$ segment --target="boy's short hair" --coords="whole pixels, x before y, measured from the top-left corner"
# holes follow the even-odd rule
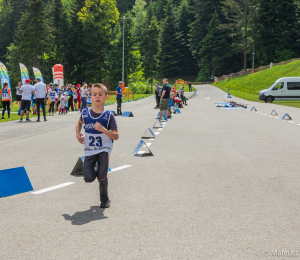
[[[101,83],[95,83],[94,85],[93,83],[92,89],[95,88],[102,88],[105,92],[106,96],[108,93],[107,87],[103,84]]]

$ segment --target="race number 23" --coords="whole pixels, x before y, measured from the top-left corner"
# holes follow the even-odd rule
[[[96,137],[96,138],[92,136],[89,136],[89,140],[90,140],[89,146],[102,146],[102,141],[101,137]]]

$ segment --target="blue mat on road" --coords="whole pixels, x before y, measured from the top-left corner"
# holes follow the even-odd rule
[[[244,109],[246,108],[240,107],[219,107],[222,109]]]
[[[214,103],[214,105],[229,105],[229,103]]]

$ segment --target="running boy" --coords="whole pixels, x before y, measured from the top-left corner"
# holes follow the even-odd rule
[[[119,137],[117,127],[116,121],[112,113],[108,110],[104,110],[104,104],[108,97],[107,93],[107,89],[103,84],[97,83],[93,85],[92,94],[93,107],[83,109],[81,116],[76,126],[76,136],[79,142],[84,145],[84,156],[85,156],[83,168],[83,175],[85,182],[93,182],[97,176],[99,184],[101,208],[106,208],[110,207],[110,201],[108,195],[108,183],[107,176],[109,157],[113,147],[113,140],[118,140]],[[80,133],[83,125],[85,130],[85,137]],[[95,172],[95,168],[96,162],[98,167]]]

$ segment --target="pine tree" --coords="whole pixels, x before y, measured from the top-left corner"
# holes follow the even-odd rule
[[[62,0],[54,0],[53,3],[53,8],[52,12],[53,16],[53,30],[54,42],[53,47],[55,54],[55,63],[63,64],[65,68],[66,73],[65,73],[65,77],[69,77],[66,74],[67,73],[68,74],[70,70],[67,57],[69,56],[70,50],[70,40],[69,31],[68,14],[62,2]]]
[[[191,25],[190,35],[191,37],[190,44],[190,48],[194,56],[198,61],[202,57],[199,57],[199,50],[201,47],[200,43],[204,37],[208,34],[208,25],[215,11],[219,14],[221,13],[220,4],[220,0],[209,0],[211,1],[203,0],[192,0],[193,6],[192,13],[194,17],[194,21]]]
[[[156,16],[155,16],[152,4],[152,2],[151,2],[148,9],[147,13],[147,17],[142,34],[142,40],[141,44],[142,48],[141,49],[141,53],[143,57],[143,62],[144,72],[146,79],[151,78],[151,94],[153,91],[152,92],[153,76],[156,71],[157,73],[158,63],[157,57],[159,50],[159,28]]]
[[[182,73],[181,68],[181,63],[183,59],[183,55],[179,52],[182,49],[183,43],[182,35],[179,31],[179,25],[177,17],[175,14],[175,9],[173,6],[173,0],[168,0],[165,10],[166,10],[166,17],[164,20],[162,25],[160,38],[161,40],[160,45],[161,47],[159,56],[160,64],[160,70],[163,75],[168,77],[177,75]]]
[[[85,5],[85,0],[75,0],[71,8],[70,18],[71,22],[70,29],[70,57],[68,58],[70,66],[70,77],[74,82],[78,82],[82,83],[85,77],[84,70],[83,66],[85,58],[84,44],[84,40],[83,23],[79,19],[78,14]]]
[[[199,73],[199,81],[208,81],[211,77],[211,75],[218,74],[222,73],[222,67],[227,66],[224,63],[224,58],[229,55],[229,47],[223,33],[218,28],[220,24],[220,21],[216,12],[212,17],[208,26],[208,33],[203,39],[200,43],[201,47],[198,54],[200,58],[199,63],[200,72]]]
[[[189,45],[190,41],[190,27],[193,18],[189,10],[189,4],[187,0],[182,0],[181,4],[179,7],[178,13],[179,21],[179,31],[182,33],[183,43],[182,47],[180,51],[183,56],[183,60],[181,64],[182,72],[185,75],[195,75],[197,72],[197,63],[195,58],[193,57],[192,52]]]
[[[258,24],[258,41],[256,51],[256,56],[260,65],[265,65],[271,62],[278,62],[290,59],[294,57],[299,57],[300,54],[299,49],[299,44],[297,40],[299,39],[299,28],[297,16],[299,15],[296,1],[280,0],[272,0],[270,1],[260,1]]]
[[[49,22],[47,18],[50,15],[45,10],[45,3],[41,0],[29,0],[29,11],[23,14],[19,23],[18,29],[16,32],[15,44],[11,44],[8,51],[7,56],[8,61],[8,66],[12,72],[12,75],[16,78],[20,78],[19,62],[26,64],[30,74],[32,74],[30,67],[40,67],[43,73],[45,53],[50,53],[51,44],[53,40],[52,31],[49,25]],[[15,62],[16,58],[18,61],[17,63]]]

